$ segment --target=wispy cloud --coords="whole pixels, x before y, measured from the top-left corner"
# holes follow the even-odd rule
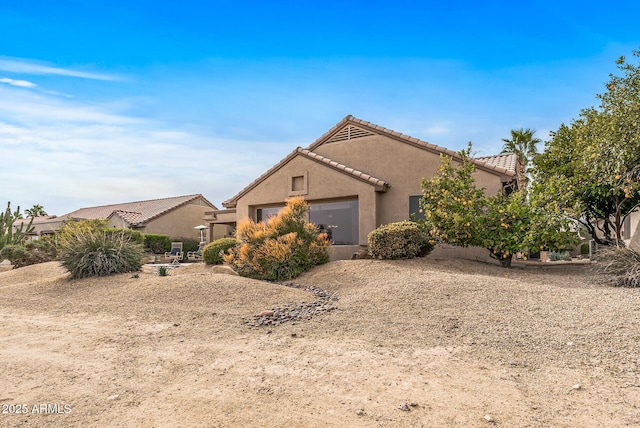
[[[30,60],[7,57],[0,57],[0,70],[13,73],[36,75],[52,75],[72,77],[97,80],[110,81],[123,80],[118,76],[67,68],[57,67],[46,63]]]
[[[16,80],[9,78],[0,78],[0,83],[3,83],[14,86],[28,88],[33,88],[38,86],[37,84],[24,80]]]

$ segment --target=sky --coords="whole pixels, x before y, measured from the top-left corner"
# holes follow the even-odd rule
[[[145,1],[0,0],[0,203],[27,209],[37,204],[54,216],[86,207],[200,193],[220,209],[222,204],[298,146],[306,147],[348,115],[454,150],[464,149],[470,140],[478,156],[499,153],[511,129],[533,128],[540,139],[548,141],[550,132],[578,117],[581,109],[599,105],[595,95],[602,92],[618,58],[640,48],[640,2],[552,1],[324,1]]]

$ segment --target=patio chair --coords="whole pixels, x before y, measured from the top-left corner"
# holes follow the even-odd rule
[[[171,260],[171,264],[178,264],[183,258],[183,242],[171,242],[171,249],[169,252],[165,252],[164,257]]]
[[[187,258],[188,260],[197,261],[202,261],[202,253],[203,249],[206,244],[205,242],[200,242],[198,249],[196,250],[197,251],[187,252]]]

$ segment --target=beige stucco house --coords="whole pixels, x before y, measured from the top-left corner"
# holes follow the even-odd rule
[[[238,220],[248,217],[258,221],[276,213],[284,204],[286,199],[295,196],[303,196],[310,206],[309,220],[327,231],[334,242],[332,259],[347,258],[367,244],[367,234],[380,225],[408,219],[410,214],[419,212],[418,201],[421,195],[421,180],[432,176],[437,172],[441,154],[459,158],[457,153],[452,151],[359,119],[349,115],[305,149],[298,148],[230,199],[222,203],[224,210],[210,210],[205,218],[211,234],[227,233],[228,228],[233,228]],[[475,178],[478,186],[486,189],[487,194],[495,194],[505,188],[517,188],[514,154],[473,159],[476,166]]]
[[[107,219],[109,227],[132,229],[145,233],[164,234],[169,236],[173,239],[189,239],[200,240],[200,231],[194,228],[201,225],[206,212],[218,209],[201,194],[188,195],[149,200],[81,208],[65,215],[57,217],[53,216],[46,218],[36,218],[33,223],[35,236],[48,233],[53,233],[65,221],[72,219],[82,220],[87,219]],[[214,239],[224,236],[215,235]]]

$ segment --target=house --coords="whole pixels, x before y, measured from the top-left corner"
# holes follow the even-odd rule
[[[90,219],[107,219],[109,227],[132,229],[145,233],[164,234],[169,236],[173,239],[189,239],[200,240],[200,231],[194,228],[201,224],[206,212],[218,208],[200,194],[190,195],[116,204],[82,208],[62,216],[43,219],[33,219],[34,233],[39,234],[53,233],[65,221],[69,219],[83,220]]]
[[[366,245],[368,233],[380,225],[408,219],[411,213],[419,213],[418,202],[421,196],[421,179],[432,177],[439,167],[441,154],[460,159],[455,152],[359,119],[349,115],[306,148],[299,147],[231,198],[222,203],[225,209],[208,211],[205,218],[211,233],[218,228],[224,231],[235,226],[237,221],[246,217],[259,221],[277,213],[288,197],[303,196],[310,206],[309,220],[328,232],[333,242],[332,259],[345,259]],[[473,159],[476,166],[475,179],[478,186],[486,189],[487,194],[494,194],[505,189],[517,189],[515,154],[505,154]]]
[[[38,237],[43,235],[52,234],[64,223],[64,218],[53,215],[48,215],[44,216],[38,216],[33,218],[33,222],[32,224],[33,230],[25,236],[27,240],[31,240],[38,239]],[[31,218],[23,218],[15,220],[14,225],[14,229],[18,229],[24,223],[23,229],[26,232],[28,226],[31,221]]]

